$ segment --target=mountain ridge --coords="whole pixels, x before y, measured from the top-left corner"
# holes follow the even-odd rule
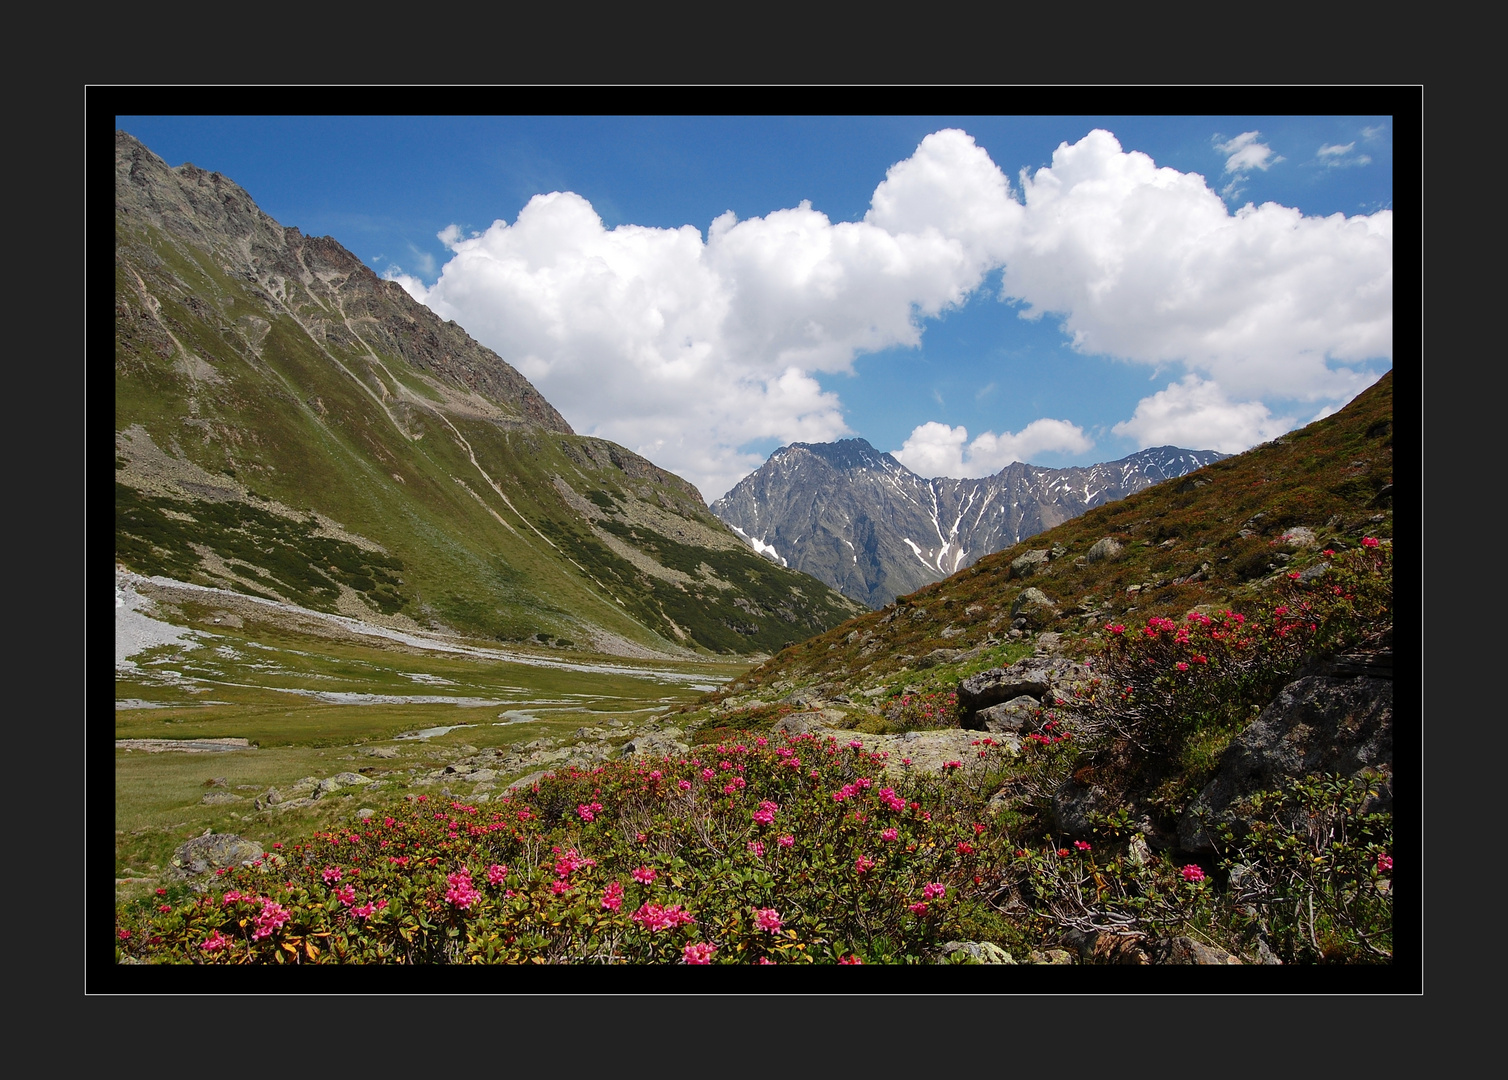
[[[173,169],[127,132],[116,132],[116,562],[136,572],[236,590],[381,623],[552,647],[605,649],[623,640],[664,653],[767,653],[850,616],[857,607],[814,580],[761,559],[708,511],[696,486],[616,444],[578,434],[520,372],[371,270],[330,237],[311,238],[270,218],[234,181],[189,164]]]
[[[984,478],[923,478],[860,437],[831,443],[793,443],[774,452],[764,465],[711,505],[711,510],[762,554],[807,573],[874,609],[974,563],[980,558],[1149,485],[1181,476],[1227,456],[1213,451],[1192,451],[1170,446],[1149,448],[1118,460],[1084,467],[1057,469],[1015,462]]]

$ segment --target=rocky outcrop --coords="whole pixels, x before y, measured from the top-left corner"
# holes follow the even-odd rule
[[[1211,852],[1219,826],[1230,825],[1238,837],[1248,827],[1242,811],[1244,801],[1260,791],[1275,789],[1287,780],[1308,775],[1337,773],[1350,778],[1377,779],[1380,792],[1367,808],[1369,812],[1391,812],[1393,757],[1393,681],[1365,675],[1356,677],[1309,676],[1290,683],[1232,743],[1221,757],[1217,774],[1187,809],[1179,823],[1179,844],[1189,852]]]
[[[176,849],[164,876],[165,880],[188,883],[195,891],[204,891],[208,879],[216,870],[251,865],[264,857],[264,851],[260,844],[233,834],[215,834],[207,831],[202,835],[188,841]]]
[[[621,753],[625,756],[643,756],[657,758],[681,754],[689,751],[689,744],[681,741],[668,732],[652,732],[636,736],[624,744]]]
[[[1013,621],[1012,626],[1016,629],[1040,629],[1051,623],[1060,614],[1049,596],[1035,587],[1024,588],[1012,604],[1010,612]]]
[[[1004,723],[1007,716],[1018,716],[1028,709],[1056,705],[1073,700],[1075,688],[1088,682],[1092,673],[1086,666],[1065,658],[1033,655],[1007,667],[990,669],[961,680],[958,691],[958,704],[963,727],[977,730],[985,729],[993,716],[996,723]],[[981,712],[1003,703],[1013,707],[981,719]],[[1020,730],[1020,728],[1000,727],[989,730]]]
[[[1046,565],[1050,558],[1050,552],[1046,549],[1031,550],[1019,556],[1010,563],[1010,579],[1016,579],[1030,577],[1040,568]]]
[[[1123,545],[1113,537],[1103,537],[1090,547],[1084,556],[1087,562],[1091,563],[1106,560],[1113,560],[1119,557],[1123,551]]]
[[[973,718],[975,723],[970,726],[977,730],[985,730],[993,732],[1018,732],[1036,730],[1041,704],[1040,699],[1027,694],[1022,694],[1008,701],[982,709]]]

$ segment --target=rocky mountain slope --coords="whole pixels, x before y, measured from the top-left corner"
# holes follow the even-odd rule
[[[578,435],[525,378],[505,361],[374,273],[332,239],[308,237],[271,219],[231,180],[186,164],[174,170],[126,132],[116,133],[116,559],[131,571],[239,591],[406,628],[601,651],[767,653],[854,615],[858,606],[816,581],[758,556],[707,510],[694,486],[615,444]]]
[[[1173,483],[1159,484],[1098,508],[980,560],[971,567],[775,656],[742,681],[744,687],[766,686],[822,694],[854,693],[937,666],[941,680],[958,665],[1010,643],[1052,634],[1053,648],[1092,647],[1109,622],[1139,623],[1152,616],[1180,619],[1191,609],[1240,608],[1292,573],[1304,574],[1324,562],[1323,551],[1355,549],[1363,537],[1390,538],[1393,533],[1393,375],[1390,371],[1339,412],[1263,445],[1206,466]]]
[[[776,451],[763,466],[711,506],[714,513],[774,561],[809,574],[873,609],[976,563],[982,557],[1040,533],[1082,513],[1167,479],[1181,477],[1226,455],[1158,446],[1122,459],[1081,468],[1052,469],[1015,462],[991,477],[974,479],[922,478],[860,438],[824,444],[796,443]]]
[[[1254,799],[1291,798],[1306,783],[1309,799],[1338,774],[1357,801],[1346,813],[1391,818],[1394,780],[1393,461],[1393,373],[1388,373],[1339,412],[1252,450],[1106,504],[772,658],[707,699],[730,730],[778,702],[804,709],[822,735],[876,737],[916,727],[967,731],[1016,753],[1040,746],[990,801],[993,807],[1014,807],[1052,837],[1099,844],[1109,835],[1103,814],[1121,814],[1120,832],[1184,859],[1215,857],[1218,826],[1251,835]],[[1115,937],[1099,912],[1068,905],[1057,912],[1086,949]],[[1221,686],[1196,692],[1205,677]]]

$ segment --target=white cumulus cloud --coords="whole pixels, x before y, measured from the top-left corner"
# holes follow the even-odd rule
[[[1233,202],[1238,201],[1244,191],[1242,185],[1253,169],[1264,171],[1285,159],[1260,141],[1260,132],[1250,130],[1222,143],[1217,135],[1213,141],[1217,150],[1228,155],[1223,170],[1232,177],[1221,191],[1221,196]]]
[[[587,200],[568,191],[535,196],[511,224],[501,219],[473,238],[452,227],[440,237],[454,253],[424,301],[517,366],[578,430],[619,442],[695,482],[709,499],[718,497],[761,461],[737,448],[758,440],[827,441],[848,433],[836,395],[822,392],[813,374],[849,370],[856,354],[921,341],[922,320],[966,299],[999,260],[1012,223],[1022,213],[1005,177],[968,134],[951,129],[928,135],[910,158],[890,168],[864,221],[834,223],[808,203],[740,222],[730,211],[712,222],[705,238],[692,226],[668,229],[624,225],[608,230]]]
[[[1013,462],[1028,462],[1042,454],[1054,452],[1083,453],[1095,445],[1077,425],[1061,420],[1043,418],[1031,422],[1018,433],[984,433],[969,442],[966,426],[951,427],[940,422],[928,422],[915,428],[900,450],[892,452],[892,456],[918,475],[929,477],[977,478],[992,475]]]
[[[1278,155],[1267,145],[1260,142],[1260,132],[1249,130],[1228,141],[1215,143],[1216,149],[1229,155],[1225,164],[1225,172],[1230,173],[1246,173],[1253,169],[1265,171],[1272,165],[1284,160],[1283,156]]]
[[[1002,293],[1027,302],[1026,317],[1055,312],[1078,350],[1154,365],[1178,362],[1240,398],[1349,399],[1371,382],[1373,375],[1332,365],[1391,356],[1393,328],[1392,211],[1380,211],[1367,217],[1308,217],[1272,202],[1231,212],[1201,176],[1158,167],[1145,153],[1124,152],[1110,132],[1094,131],[1074,145],[1060,145],[1050,165],[1022,178],[1026,210],[1008,254]]]
[[[1293,417],[1272,417],[1267,406],[1260,401],[1231,402],[1218,385],[1192,374],[1162,391],[1141,400],[1133,416],[1113,427],[1113,433],[1134,438],[1140,447],[1168,445],[1230,453],[1237,453],[1282,434],[1294,427]]]
[[[817,374],[848,371],[861,353],[920,343],[926,320],[968,299],[991,272],[1003,268],[1001,298],[1019,302],[1027,319],[1051,313],[1081,352],[1183,371],[1191,376],[1142,402],[1118,433],[1200,448],[1245,449],[1282,422],[1265,413],[1264,397],[1327,403],[1348,400],[1374,379],[1363,363],[1392,353],[1392,213],[1316,218],[1272,203],[1231,211],[1203,177],[1161,167],[1100,129],[1056,150],[1051,163],[1013,184],[969,134],[949,129],[929,135],[878,184],[863,221],[834,222],[808,202],[741,221],[730,211],[700,230],[605,225],[588,200],[570,191],[536,195],[515,217],[468,236],[453,225],[440,235],[451,254],[433,288],[392,266],[386,275],[517,366],[579,431],[613,440],[694,481],[711,500],[763,460],[739,448],[763,442],[828,441],[849,433],[837,395],[822,390]],[[923,423],[896,455],[927,475],[981,475],[1049,451],[1083,452],[1092,445],[1074,423],[1043,418],[1015,432],[968,439],[966,429]],[[1251,131],[1219,145],[1236,176],[1281,160]],[[1197,418],[1219,414],[1240,422],[1205,436]]]

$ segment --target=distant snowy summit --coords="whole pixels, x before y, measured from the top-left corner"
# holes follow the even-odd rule
[[[828,443],[795,443],[777,450],[766,463],[711,506],[712,511],[765,557],[809,574],[872,608],[946,577],[993,553],[1095,508],[1162,481],[1182,476],[1229,455],[1166,446],[1147,449],[1119,460],[1082,467],[1057,469],[1014,463],[990,477],[976,479],[922,478],[860,438]]]

